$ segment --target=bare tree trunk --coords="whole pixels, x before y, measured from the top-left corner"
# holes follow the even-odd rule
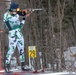
[[[54,42],[54,36],[55,38],[54,31],[54,24],[52,23],[54,23],[52,15],[53,15],[52,11],[51,4],[50,0],[48,2],[49,12],[48,10],[49,18],[49,38],[50,36],[49,42],[50,48],[48,49],[51,49],[51,68],[54,72],[54,62],[55,64],[54,59],[55,61],[54,54],[55,47]]]
[[[61,30],[62,27],[61,20],[60,7],[60,0],[58,0],[58,20],[60,28],[60,48],[59,55],[60,53],[59,58],[59,72],[61,69],[61,41],[62,29]]]
[[[58,20],[60,28],[60,49],[59,53],[60,51],[59,55],[60,53],[59,58],[59,72],[62,68],[62,58],[63,54],[62,41],[62,35],[63,37],[62,30],[62,21],[64,16],[64,12],[65,4],[66,0],[64,0],[62,11],[62,13],[60,13],[60,0],[58,0]]]

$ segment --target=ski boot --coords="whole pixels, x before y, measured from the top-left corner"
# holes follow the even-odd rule
[[[31,69],[27,68],[25,68],[25,66],[24,62],[21,62],[21,67],[22,71],[31,71]]]
[[[6,64],[5,67],[5,72],[8,73],[12,73],[12,71],[10,71],[10,64]]]

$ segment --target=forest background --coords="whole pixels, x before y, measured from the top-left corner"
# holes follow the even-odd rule
[[[42,63],[43,68],[48,68],[50,63],[51,67],[50,69],[54,71],[58,71],[62,70],[62,71],[66,69],[71,71],[76,69],[75,68],[76,65],[74,65],[76,58],[76,54],[72,54],[71,56],[75,59],[74,61],[68,60],[66,61],[64,57],[64,52],[66,52],[69,47],[75,47],[76,45],[76,0],[1,0],[0,3],[0,30],[4,31],[1,34],[0,32],[1,49],[3,66],[5,64],[4,62],[5,56],[7,52],[8,48],[8,31],[5,26],[3,22],[3,16],[7,9],[7,5],[6,4],[10,1],[14,1],[18,3],[21,9],[29,8],[33,9],[38,8],[44,9],[41,11],[34,11],[26,20],[26,22],[22,31],[23,35],[24,35],[25,43],[25,62],[28,66],[29,61],[28,54],[28,46],[36,46],[37,53],[37,57],[35,59],[35,63],[34,67],[37,69],[38,69],[42,68],[40,64],[40,58],[42,58]],[[19,56],[17,49],[13,55],[14,56],[18,59],[17,60],[18,65],[20,65]],[[66,62],[70,62],[72,64],[68,67],[66,67]],[[43,53],[41,54],[43,55],[39,56],[39,52]]]

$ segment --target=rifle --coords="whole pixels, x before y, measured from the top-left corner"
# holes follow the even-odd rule
[[[20,8],[17,8],[17,11],[22,11],[26,13],[35,11],[39,11],[44,10],[40,8],[34,9],[26,9],[20,10]]]
[[[26,9],[20,10],[20,8],[17,8],[17,13],[21,16],[25,16],[25,14],[27,18],[31,13],[35,11],[39,11],[44,10],[40,8],[36,9]]]

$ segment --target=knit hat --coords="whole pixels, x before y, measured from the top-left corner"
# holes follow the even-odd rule
[[[16,2],[12,2],[10,6],[10,10],[13,10],[18,8],[18,4]]]

